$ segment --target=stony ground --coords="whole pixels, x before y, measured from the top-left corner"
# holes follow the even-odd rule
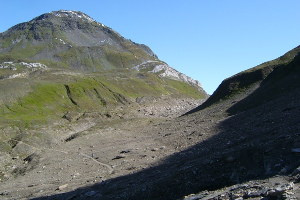
[[[247,199],[255,200],[266,199],[283,199],[296,200],[300,198],[299,188],[299,184],[293,184],[295,180],[289,177],[276,176],[271,178],[263,180],[259,180],[251,181],[245,183],[223,188],[215,191],[204,191],[200,193],[196,194],[192,194],[185,197],[184,196],[184,200],[196,200],[200,199],[205,200],[211,199],[209,200],[232,199],[240,200]]]
[[[11,159],[10,167],[11,169],[11,174],[5,174],[1,184],[0,191],[1,199],[25,199],[69,191],[79,187],[92,185],[116,177],[136,172],[154,165],[165,157],[177,151],[173,146],[160,140],[157,136],[155,132],[150,131],[150,127],[154,128],[159,124],[171,118],[177,117],[196,106],[201,102],[195,100],[187,99],[175,100],[162,98],[164,100],[156,99],[142,98],[138,99],[138,104],[131,105],[127,107],[121,106],[110,113],[109,117],[98,116],[94,113],[89,113],[82,117],[70,122],[59,122],[55,124],[41,127],[34,130],[28,130],[29,134],[36,132],[41,132],[52,136],[51,142],[47,145],[41,146],[30,141],[17,141],[14,151],[19,152],[26,152],[31,155],[21,160],[18,155],[14,157],[1,153],[1,158]]]
[[[59,125],[44,128],[44,131],[61,136],[61,140],[48,146],[40,147],[25,143],[17,144],[29,149],[33,153],[21,162],[16,171],[18,176],[14,178],[10,177],[5,181],[1,183],[0,191],[1,199],[165,199],[184,199],[188,200],[197,199],[299,199],[300,134],[300,106],[297,96],[293,94],[286,103],[285,98],[275,100],[258,108],[230,116],[224,111],[235,102],[225,102],[187,116],[175,118],[183,110],[179,109],[172,115],[163,116],[160,111],[173,110],[165,103],[160,110],[157,105],[153,107],[149,104],[142,105],[132,113],[122,108],[125,114],[107,121],[94,118],[83,118],[70,124],[68,128],[59,129]]]

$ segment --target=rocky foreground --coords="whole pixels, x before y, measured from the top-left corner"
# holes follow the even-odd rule
[[[100,115],[96,113],[86,113],[83,115],[72,115],[72,113],[67,114],[60,122],[52,125],[36,127],[35,129],[27,130],[25,134],[34,134],[38,132],[42,132],[49,137],[48,144],[40,145],[35,141],[15,141],[14,152],[25,152],[30,155],[24,159],[16,156],[1,154],[2,163],[11,163],[2,170],[3,174],[1,182],[0,193],[1,199],[28,199],[75,190],[76,188],[90,186],[96,183],[104,182],[112,178],[130,174],[140,171],[154,165],[166,156],[177,151],[177,149],[158,139],[160,138],[150,130],[158,125],[180,115],[201,103],[199,100],[187,99],[170,99],[168,96],[159,98],[147,98],[149,97],[138,98],[135,103],[128,106],[120,106],[105,115]]]

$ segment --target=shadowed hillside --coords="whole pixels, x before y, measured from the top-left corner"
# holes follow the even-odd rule
[[[296,66],[298,64],[293,64],[290,62],[298,63],[300,47],[298,46],[277,59],[264,63],[255,67],[239,73],[231,77],[224,80],[206,102],[201,105],[188,113],[189,114],[205,108],[217,103],[222,103],[222,101],[229,99],[233,99],[237,96],[241,96],[242,95],[247,96],[258,88],[262,91],[266,82],[270,82],[269,85],[271,85],[272,80],[268,81],[271,79],[277,84],[272,86],[274,89],[268,88],[266,89],[268,94],[273,93],[270,97],[266,93],[264,97],[253,99],[249,106],[254,106],[255,101],[258,105],[260,101],[265,101],[268,99],[272,99],[272,97],[280,95],[284,90],[285,85],[290,85],[291,83],[288,73],[292,74],[296,70],[298,70]],[[281,75],[285,80],[280,79],[279,75],[273,75],[276,73],[279,74],[283,69],[283,73],[285,73]],[[289,68],[296,68],[294,69],[285,69],[288,64]],[[294,81],[298,74],[295,74],[293,79]],[[277,82],[274,77],[275,76],[279,79]],[[294,84],[298,84],[296,80]],[[274,69],[276,72],[272,73]],[[237,102],[232,101],[233,104]],[[290,65],[296,65],[293,67]],[[269,74],[272,78],[269,78]],[[241,103],[238,104],[241,106]]]

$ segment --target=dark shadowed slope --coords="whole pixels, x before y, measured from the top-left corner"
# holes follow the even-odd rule
[[[234,114],[262,104],[277,98],[287,96],[292,93],[296,93],[300,87],[300,79],[299,81],[300,75],[300,53],[288,64],[284,65],[280,65],[274,68],[274,70],[263,80],[258,88],[250,95],[241,101],[231,107],[228,111],[230,114]]]
[[[251,100],[252,102],[246,106],[253,106],[256,104],[263,103],[260,101],[265,101],[279,95],[285,90],[284,87],[290,87],[286,85],[292,84],[289,79],[290,75],[287,73],[293,74],[293,71],[298,70],[296,66],[299,61],[296,59],[299,59],[300,45],[277,59],[264,63],[255,67],[239,73],[231,77],[224,80],[219,86],[215,92],[211,95],[207,101],[198,107],[191,111],[186,114],[192,113],[210,106],[217,103],[222,103],[222,101],[232,99],[232,104],[236,103],[234,99],[236,96],[240,96],[244,95],[246,97],[258,88],[261,94],[262,94],[265,89],[268,94],[272,93],[272,95],[266,95],[261,98],[257,96],[257,98]],[[291,77],[297,85],[297,74],[295,74],[294,77]],[[273,88],[268,88],[268,83]],[[231,114],[233,111],[231,108]],[[241,103],[238,104],[241,106]],[[291,65],[295,65],[294,67]],[[241,107],[238,109],[242,109]]]

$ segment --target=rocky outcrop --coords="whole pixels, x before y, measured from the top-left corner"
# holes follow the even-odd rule
[[[227,188],[223,188],[222,190],[211,191],[207,191],[197,194],[192,194],[187,196],[182,199],[185,200],[209,200],[207,199],[214,200],[223,200],[232,199],[236,200],[251,199],[264,199],[268,200],[275,199],[282,199],[297,200],[294,190],[296,187],[293,182],[289,182],[282,177],[273,178],[268,181],[252,181],[242,184],[232,186]]]
[[[158,76],[172,79],[182,81],[196,87],[208,97],[208,96],[204,90],[203,90],[201,85],[199,81],[195,80],[188,76],[178,71],[171,67],[167,64],[163,62],[159,61],[155,61],[149,60],[150,61],[146,61],[132,68],[138,71],[146,71],[150,73],[154,73],[160,75]]]

